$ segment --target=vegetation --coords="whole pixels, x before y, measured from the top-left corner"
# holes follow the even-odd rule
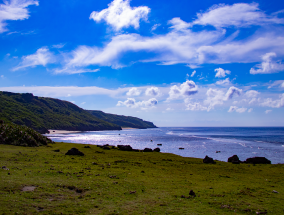
[[[0,121],[0,144],[5,144],[21,146],[28,146],[33,147],[37,146],[46,145],[50,143],[53,143],[53,141],[37,132],[30,128],[25,126],[21,126],[13,124],[5,124],[5,122],[1,120]]]
[[[32,96],[34,95],[29,93],[18,94],[20,93],[0,92],[0,118],[6,122],[14,123],[20,125],[25,125],[34,129],[42,133],[46,133],[47,129],[66,130],[92,131],[99,130],[121,130],[120,126],[104,121],[92,115],[88,112],[70,102],[64,101],[57,99]]]
[[[151,122],[145,121],[136,117],[127,116],[111,114],[102,112],[103,111],[88,110],[88,112],[92,114],[94,116],[102,120],[118,125],[122,127],[127,127],[143,129],[146,128],[156,128],[156,126]]]
[[[0,169],[1,182],[0,187],[0,214],[7,214],[58,214],[204,214],[267,214],[284,214],[283,204],[284,194],[284,183],[283,179],[284,165],[265,165],[235,164],[216,161],[216,164],[204,164],[201,159],[181,157],[173,154],[153,152],[148,153],[120,151],[116,148],[107,151],[92,145],[88,148],[81,144],[58,143],[47,146],[33,148],[5,145],[0,145],[0,164],[6,168]],[[78,148],[86,156],[74,156],[64,155],[67,151],[74,147]],[[28,188],[36,189],[33,191],[21,191]]]

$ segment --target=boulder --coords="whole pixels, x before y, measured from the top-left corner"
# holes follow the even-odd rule
[[[160,148],[156,148],[152,151],[156,152],[160,152]]]
[[[150,148],[146,148],[142,151],[145,152],[152,152],[154,151]]]
[[[264,157],[252,157],[254,158],[250,158],[246,159],[245,163],[256,164],[271,164],[271,161]]]
[[[107,146],[103,146],[102,149],[106,150],[110,150],[111,149]]]
[[[209,157],[206,155],[207,156],[203,159],[203,163],[208,163],[215,164],[216,162],[212,159],[214,158]]]
[[[75,155],[84,156],[84,153],[80,151],[76,148],[73,148],[69,150],[65,155]]]
[[[123,151],[132,151],[133,150],[131,146],[129,145],[117,145],[118,148]]]
[[[193,197],[197,196],[196,195],[194,191],[192,190],[190,190],[189,195]]]
[[[238,156],[237,155],[233,155],[233,156],[228,158],[228,162],[230,162],[234,164],[238,164],[242,161],[240,161]]]

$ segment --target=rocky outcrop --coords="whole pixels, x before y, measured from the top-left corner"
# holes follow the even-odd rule
[[[230,162],[234,164],[238,164],[242,162],[240,161],[238,156],[237,155],[233,155],[233,156],[228,158],[228,162]]]
[[[203,159],[203,163],[215,164],[216,162],[212,159],[214,158],[209,157],[206,155],[207,156]]]
[[[152,152],[154,151],[150,148],[146,148],[142,151],[145,152]]]
[[[160,152],[160,148],[156,148],[152,151],[156,152]]]
[[[80,151],[76,148],[72,148],[69,150],[68,151],[65,155],[75,155],[84,156],[84,153]]]
[[[254,158],[250,158],[246,159],[247,160],[243,163],[258,164],[271,164],[271,161],[264,157],[252,157]]]
[[[132,151],[133,150],[131,146],[129,145],[117,145],[118,148],[123,151]]]

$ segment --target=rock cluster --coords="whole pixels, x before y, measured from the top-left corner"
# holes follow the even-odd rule
[[[75,155],[84,156],[84,153],[80,151],[76,148],[72,148],[69,150],[68,151],[65,155]]]

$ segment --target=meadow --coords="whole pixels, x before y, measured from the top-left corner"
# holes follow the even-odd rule
[[[234,164],[218,161],[214,164],[204,164],[202,159],[190,158],[167,153],[149,152],[120,151],[115,147],[110,150],[105,150],[99,147],[91,145],[64,143],[56,143],[38,147],[26,147],[10,145],[0,145],[0,174],[1,178],[0,189],[0,214],[233,214],[284,214],[284,179],[284,165],[280,164],[272,165],[256,164]],[[66,151],[75,147],[85,154],[85,156],[65,155]]]

